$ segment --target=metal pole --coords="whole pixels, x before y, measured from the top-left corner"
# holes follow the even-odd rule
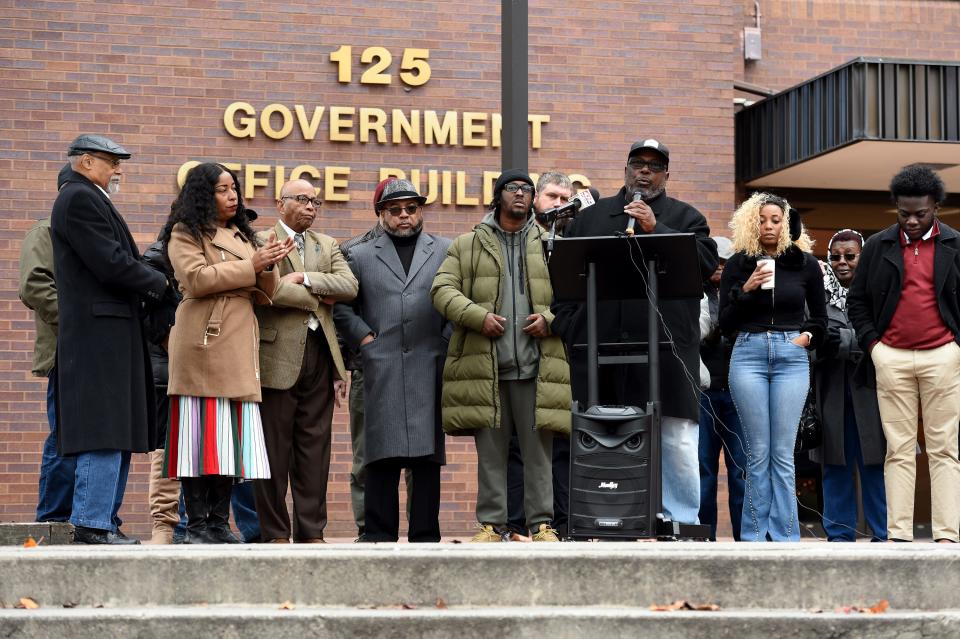
[[[595,262],[588,262],[587,267],[587,364],[588,389],[587,408],[599,405],[599,372],[597,302],[596,266]]]
[[[648,298],[648,360],[649,382],[649,402],[660,402],[659,357],[659,324],[658,301],[658,286],[655,260],[649,260],[647,264]]]
[[[501,94],[502,132],[501,163],[503,169],[517,168],[527,172],[528,168],[528,6],[527,0],[502,0],[501,19]]]

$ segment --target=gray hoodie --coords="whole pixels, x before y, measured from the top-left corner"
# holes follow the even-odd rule
[[[506,232],[499,224],[492,210],[482,219],[482,224],[491,227],[499,241],[506,272],[501,280],[501,304],[495,313],[507,318],[504,335],[495,340],[497,350],[498,376],[501,380],[514,380],[531,379],[537,377],[540,355],[536,339],[521,331],[528,323],[527,318],[533,311],[529,298],[527,269],[525,251],[527,234],[535,224],[534,216],[530,215],[522,230],[512,233]]]

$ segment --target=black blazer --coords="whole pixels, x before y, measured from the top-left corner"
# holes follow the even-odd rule
[[[904,269],[902,251],[899,240],[900,226],[895,224],[871,237],[864,245],[854,280],[850,286],[847,299],[848,314],[864,354],[869,353],[869,346],[881,338],[893,317],[900,299]],[[939,221],[940,234],[935,237],[934,281],[941,318],[960,344],[960,298],[957,293],[960,280],[960,232]],[[870,356],[865,354],[857,371],[856,381],[875,386],[875,373]]]

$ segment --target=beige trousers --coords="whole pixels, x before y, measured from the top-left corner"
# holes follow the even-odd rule
[[[174,530],[179,522],[179,505],[180,485],[179,481],[163,477],[163,471],[164,449],[150,451],[151,470],[149,480],[149,506],[153,527],[151,540],[147,543],[158,544],[172,544]]]
[[[957,541],[960,522],[960,461],[958,457],[958,425],[960,421],[960,347],[954,341],[930,350],[904,350],[877,343],[871,354],[876,370],[877,396],[884,433],[887,443],[884,473],[888,515],[888,534],[890,538],[912,540],[916,470],[916,451],[918,420],[918,408],[922,410],[923,429],[930,470],[932,525],[933,538]]]

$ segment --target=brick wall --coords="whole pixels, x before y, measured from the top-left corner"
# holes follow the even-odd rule
[[[478,195],[483,171],[499,171],[499,148],[329,142],[326,118],[315,140],[306,141],[297,129],[284,140],[232,138],[223,128],[223,111],[231,102],[247,101],[259,111],[269,104],[362,107],[493,113],[499,110],[499,1],[252,2],[136,2],[95,3],[40,0],[20,3],[0,21],[0,357],[0,520],[30,520],[35,504],[39,450],[45,432],[44,383],[29,376],[33,320],[15,297],[20,240],[32,221],[48,214],[67,143],[79,132],[101,132],[116,138],[134,153],[117,203],[142,246],[154,238],[175,194],[177,168],[188,159],[292,166],[349,166],[349,201],[326,202],[316,226],[342,240],[366,229],[374,221],[368,204],[381,167],[466,171],[469,195]],[[672,147],[671,193],[699,207],[716,227],[726,221],[734,204],[732,79],[738,78],[781,89],[861,54],[954,59],[959,53],[942,34],[958,32],[955,2],[763,2],[764,60],[744,69],[739,49],[740,33],[753,4],[718,0],[663,0],[655,4],[618,3],[567,6],[536,0],[530,1],[530,113],[550,115],[541,148],[529,154],[532,172],[554,168],[586,175],[605,196],[620,188],[625,149],[636,137],[656,135]],[[450,439],[441,516],[445,535],[467,533],[472,525],[476,466],[470,440]],[[349,448],[346,414],[338,410],[334,424],[334,447],[330,493],[330,535],[352,535],[348,488]],[[392,85],[339,84],[329,53],[340,45],[353,45],[354,78],[360,76],[359,53],[364,47],[385,46],[394,56]],[[428,229],[451,236],[469,229],[481,215],[482,207],[435,203],[427,210]],[[129,531],[146,534],[146,462],[139,457],[134,464],[123,513]],[[396,80],[396,66],[404,47],[429,48],[432,79],[422,87],[405,87]],[[270,224],[273,179],[249,203]]]
[[[949,61],[960,60],[960,49],[955,42],[960,29],[960,6],[952,0],[761,0],[762,60],[744,62],[738,52],[738,77],[748,82],[776,90],[785,89],[860,56],[902,59]],[[754,26],[754,1],[742,0],[738,13],[743,26]],[[742,32],[738,28],[737,39],[742,41]]]

